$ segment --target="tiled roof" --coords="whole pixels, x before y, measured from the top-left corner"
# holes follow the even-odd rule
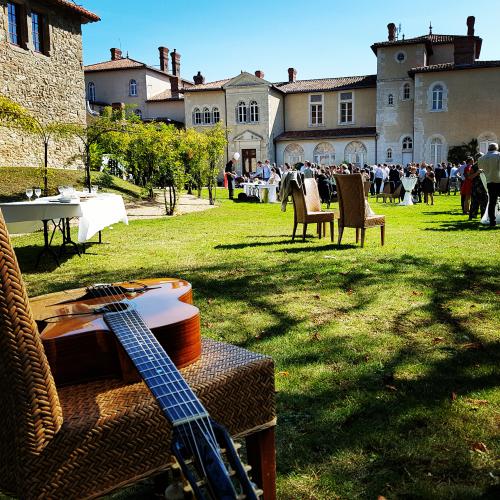
[[[223,85],[224,85],[229,82],[233,78],[229,78],[227,79],[210,82],[203,84],[194,85],[187,90],[190,92],[196,91],[217,90],[222,90]]]
[[[376,127],[358,127],[356,128],[321,129],[310,130],[292,131],[284,132],[274,139],[275,142],[287,140],[310,139],[342,138],[355,137],[361,137],[376,136]]]
[[[458,38],[468,38],[462,35],[451,35],[429,34],[418,37],[374,43],[371,47],[372,51],[376,54],[379,47],[399,46],[404,45],[417,44],[422,43],[426,44],[427,48],[432,52],[432,45],[446,44],[453,43]],[[481,38],[476,36],[475,39],[477,43],[476,52],[476,57],[479,57],[482,42]]]
[[[446,63],[412,68],[409,72],[410,75],[417,73],[439,72],[442,71],[465,70],[498,67],[500,67],[500,60],[494,60],[492,61],[476,61],[472,64],[463,64],[457,65],[453,63]]]
[[[90,22],[95,22],[100,21],[100,17],[95,14],[76,4],[69,0],[49,0],[50,3],[55,4],[72,11],[81,15],[82,21],[83,23]]]
[[[285,93],[296,93],[316,91],[338,90],[354,88],[376,88],[377,75],[368,75],[366,76],[358,76],[331,78],[316,79],[310,80],[298,80],[292,83],[284,82],[274,84],[274,86]]]
[[[170,101],[179,100],[183,100],[184,98],[182,93],[178,92],[172,92],[170,88],[166,90],[153,96],[149,99],[148,98],[147,102]]]
[[[165,76],[174,77],[171,73],[167,73],[139,61],[127,57],[123,57],[118,59],[106,61],[90,65],[84,66],[84,72],[89,72],[110,71],[130,69],[143,68],[159,73]],[[191,81],[181,78],[182,82],[192,86],[193,84]]]
[[[338,90],[354,88],[367,88],[376,87],[376,75],[370,75],[366,76],[359,76],[332,78],[328,78],[308,80],[298,80],[292,83],[286,82],[280,82],[272,84],[274,88],[286,94],[291,93],[296,93],[316,91]],[[232,79],[221,80],[193,86],[188,89],[189,92],[213,90],[221,90],[225,84]]]

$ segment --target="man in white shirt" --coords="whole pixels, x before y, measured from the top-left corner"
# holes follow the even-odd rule
[[[375,170],[375,180],[376,192],[377,194],[381,193],[382,189],[383,182],[385,175],[385,171],[382,166],[378,164]]]
[[[488,214],[490,227],[496,227],[496,210],[497,200],[500,195],[500,159],[499,146],[495,142],[488,145],[488,152],[478,160],[478,165],[483,171],[487,181],[488,197]]]

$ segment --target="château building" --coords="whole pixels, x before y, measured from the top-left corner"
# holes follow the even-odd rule
[[[244,72],[232,78],[206,83],[200,72],[194,77],[194,86],[184,89],[185,126],[203,129],[219,121],[229,129],[226,157],[238,151],[242,157],[239,167],[242,171],[253,171],[258,160],[268,159],[279,164],[302,162],[307,159],[320,164],[331,164],[346,161],[361,165],[381,162],[406,164],[412,161],[425,161],[434,164],[446,160],[449,148],[477,138],[481,152],[485,151],[490,142],[496,142],[500,136],[500,95],[500,61],[479,61],[482,39],[474,33],[475,18],[467,18],[467,32],[463,35],[438,35],[431,32],[422,36],[398,39],[395,24],[388,24],[388,40],[370,46],[377,60],[377,74],[370,75],[308,80],[298,80],[296,69],[288,68],[288,80],[273,83],[266,80],[261,70],[252,74]]]
[[[82,24],[99,21],[100,17],[68,0],[0,0],[0,94],[9,98],[26,108],[43,123],[63,122],[84,124],[86,120],[86,108],[82,48]],[[43,145],[38,137],[0,126],[0,166],[39,166],[43,161]],[[80,163],[80,145],[77,139],[52,140],[49,150],[49,166],[54,167],[74,166]]]

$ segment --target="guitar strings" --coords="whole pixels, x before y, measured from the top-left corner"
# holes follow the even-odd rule
[[[111,310],[114,306],[114,312],[121,312],[123,318],[128,325],[132,329],[140,336],[142,340],[147,340],[130,316],[130,311],[126,310],[120,310],[117,305],[112,304],[114,295],[125,295],[123,301],[131,306],[130,301],[123,292],[116,286],[111,285],[109,288],[113,290],[114,293],[106,291],[108,287],[104,287],[104,292],[110,299],[109,305]],[[207,418],[203,417],[201,420],[204,428],[203,430],[200,424],[200,419],[193,421],[204,434],[208,433],[211,439],[207,439],[207,442],[217,456],[222,460],[213,430]],[[188,421],[189,430],[196,448],[196,452],[192,447],[190,438],[187,441],[187,445],[193,455],[196,456],[205,476],[206,474],[200,455],[194,432],[191,425],[192,421]],[[183,400],[178,401],[177,396],[181,397],[180,392],[174,393],[170,392],[184,417],[188,417],[183,405],[193,405],[192,401],[187,402]],[[152,357],[153,361],[151,362],[154,368],[154,362],[159,363],[155,356],[149,356],[145,350],[145,346],[140,343],[140,347],[148,358]],[[170,383],[177,383],[180,381],[171,379],[171,375],[176,373],[170,370],[166,374]],[[166,354],[160,351],[154,343],[152,343],[157,355],[163,356]],[[145,344],[152,354],[150,343],[146,342]],[[139,318],[145,323],[138,311],[135,311]],[[198,399],[197,401],[204,410]],[[183,381],[182,375],[178,373]],[[192,393],[196,399],[196,395]],[[184,443],[186,439],[183,437]],[[161,366],[158,367],[163,370]]]

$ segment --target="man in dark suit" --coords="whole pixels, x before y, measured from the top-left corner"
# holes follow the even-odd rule
[[[225,171],[227,182],[229,195],[229,199],[234,199],[234,180],[236,176],[235,168],[236,160],[234,157],[226,164]]]

